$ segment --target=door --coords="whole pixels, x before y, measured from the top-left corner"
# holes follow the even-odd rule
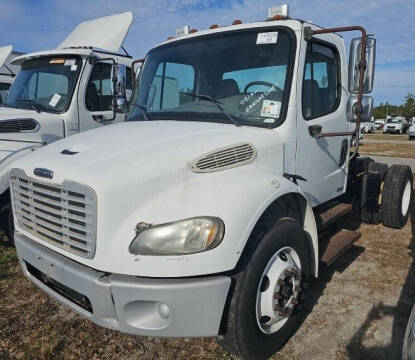
[[[101,119],[111,119],[113,116],[112,102],[113,104],[112,87],[112,63],[96,62],[90,69],[89,75],[84,83],[86,85],[78,94],[80,131],[84,131],[95,127],[110,124],[114,122],[124,120],[125,113],[117,113],[114,121],[100,122]],[[131,95],[131,69],[127,67],[127,82],[126,86],[127,94]]]
[[[303,42],[302,51],[302,76],[297,89],[297,134],[296,173],[307,180],[299,183],[312,205],[316,206],[340,195],[345,191],[347,172],[346,160],[349,146],[348,137],[343,136],[333,137],[316,137],[311,134],[320,130],[324,133],[349,131],[349,124],[346,119],[346,113],[347,93],[345,87],[347,82],[345,65],[340,60],[345,58],[344,47],[339,35],[329,34],[324,36],[324,41],[314,39],[308,42]]]

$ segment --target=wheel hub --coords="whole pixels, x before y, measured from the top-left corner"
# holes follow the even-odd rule
[[[293,312],[295,307],[298,303],[299,295],[301,291],[301,265],[297,254],[292,248],[283,248],[276,253],[271,259],[265,269],[258,289],[257,298],[257,319],[259,327],[263,332],[268,334],[276,332],[279,328],[283,326]]]

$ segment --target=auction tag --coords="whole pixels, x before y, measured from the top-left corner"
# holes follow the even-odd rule
[[[258,33],[257,38],[256,44],[272,44],[277,42],[278,34],[278,32],[268,32],[264,33]]]
[[[77,69],[77,65],[75,64],[73,65],[72,65],[70,70],[72,71],[76,71]]]
[[[61,98],[61,95],[55,93],[51,99],[49,103],[50,106],[55,107]]]
[[[66,59],[64,63],[65,66],[71,66],[75,65],[76,61],[75,59]]]
[[[280,113],[281,103],[281,102],[269,100],[264,100],[262,105],[261,114],[259,114],[263,117],[272,118],[278,118]]]

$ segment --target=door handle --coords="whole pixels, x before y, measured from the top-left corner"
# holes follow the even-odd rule
[[[318,138],[322,131],[322,126],[320,125],[312,125],[308,127],[308,130],[311,137],[313,137]]]

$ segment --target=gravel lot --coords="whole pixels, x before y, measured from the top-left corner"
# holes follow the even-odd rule
[[[352,249],[330,268],[321,270],[321,278],[312,282],[312,301],[307,318],[298,332],[274,359],[317,359],[321,360],[344,359],[385,360],[400,359],[403,337],[411,306],[415,301],[415,279],[412,253],[414,224],[410,223],[400,231],[377,226],[361,225],[351,215],[342,225],[352,229],[359,228],[363,236]],[[0,247],[0,295],[2,302],[0,317],[0,359],[120,359],[124,360],[143,359],[226,359],[231,358],[211,339],[153,339],[128,336],[95,326],[48,297],[23,277],[18,265],[14,249],[2,243]]]

